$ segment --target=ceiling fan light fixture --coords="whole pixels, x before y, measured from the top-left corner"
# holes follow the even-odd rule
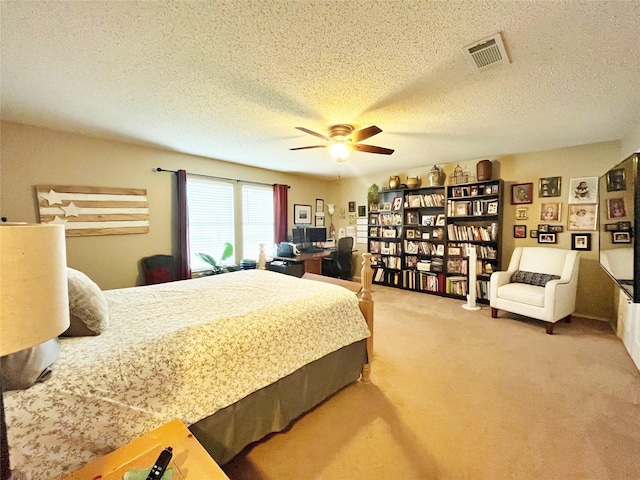
[[[329,152],[331,156],[339,162],[345,162],[352,150],[352,148],[341,142],[336,142],[329,146]]]

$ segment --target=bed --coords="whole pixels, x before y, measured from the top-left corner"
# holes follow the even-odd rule
[[[265,270],[250,270],[163,284],[104,291],[109,307],[109,327],[98,336],[62,338],[59,357],[53,365],[50,379],[26,389],[3,393],[12,469],[21,471],[27,479],[57,479],[177,417],[186,424],[218,463],[224,464],[244,447],[272,432],[283,430],[292,420],[358,378],[368,381],[372,345],[373,317],[370,258],[366,253],[362,273],[362,290],[357,294],[334,284],[297,278]]]

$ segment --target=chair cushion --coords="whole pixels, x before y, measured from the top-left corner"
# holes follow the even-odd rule
[[[544,287],[546,283],[552,280],[560,279],[560,276],[551,274],[524,271],[518,270],[512,275],[511,280],[512,283],[522,283],[537,286]]]
[[[148,285],[153,284],[164,283],[172,281],[171,273],[168,267],[159,267],[146,270],[145,274],[146,278],[146,282]]]
[[[544,287],[531,285],[522,283],[509,283],[498,288],[497,295],[498,298],[511,301],[540,307],[544,307],[544,301],[545,291]]]

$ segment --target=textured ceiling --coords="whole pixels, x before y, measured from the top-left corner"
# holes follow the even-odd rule
[[[620,139],[640,122],[640,1],[297,1],[230,1],[201,2],[117,1],[1,1],[1,113],[4,120],[144,144],[249,165],[327,177],[360,175],[568,146]],[[349,123],[358,128],[376,124],[383,132],[363,142],[395,149],[393,156],[354,152],[345,163],[337,164],[324,149],[292,151],[288,148],[318,144],[323,141],[294,129],[299,125],[323,133],[334,123]],[[472,72],[460,48],[500,31],[512,63],[480,74]]]

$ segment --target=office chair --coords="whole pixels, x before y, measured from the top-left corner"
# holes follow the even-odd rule
[[[329,257],[323,259],[322,271],[323,275],[329,276],[346,280],[351,280],[352,261],[353,237],[344,237],[338,240],[337,250],[331,253]]]

